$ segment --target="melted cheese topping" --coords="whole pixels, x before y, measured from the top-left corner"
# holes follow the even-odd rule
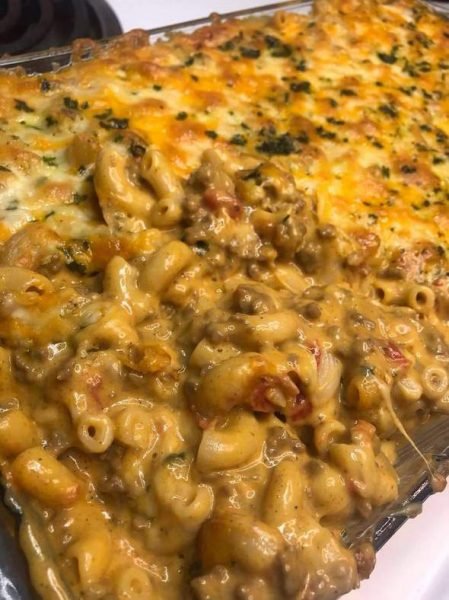
[[[125,125],[167,154],[180,174],[186,174],[198,165],[201,152],[208,147],[224,148],[271,156],[286,156],[300,189],[319,203],[320,217],[352,232],[357,225],[375,232],[387,246],[402,247],[416,241],[436,242],[447,248],[446,183],[448,174],[446,72],[446,23],[422,8],[405,2],[368,9],[357,5],[357,23],[350,23],[346,13],[319,7],[313,16],[286,15],[273,20],[255,19],[244,22],[217,23],[190,36],[176,35],[169,41],[141,47],[139,36],[100,53],[94,61],[81,62],[53,76],[30,78],[5,73],[1,75],[2,100],[1,115],[8,123],[5,133],[12,138],[3,142],[0,163],[5,169],[13,159],[12,172],[2,171],[1,197],[2,223],[11,231],[32,220],[78,219],[83,212],[73,206],[73,195],[90,186],[67,160],[65,150],[76,132],[98,130],[101,140],[114,128]],[[382,31],[377,30],[382,18]]]
[[[142,32],[133,32],[102,48],[89,43],[94,55],[56,73],[29,77],[19,72],[0,72],[0,464],[5,486],[23,510],[21,537],[35,587],[44,599],[125,600],[196,598],[200,600],[331,600],[357,586],[375,564],[370,544],[345,545],[342,534],[351,522],[365,520],[398,498],[402,490],[394,466],[398,433],[410,442],[408,430],[438,412],[449,412],[448,271],[449,126],[446,76],[449,24],[419,3],[405,0],[382,4],[369,0],[317,0],[312,15],[281,14],[220,22],[149,45]],[[74,55],[82,56],[86,42],[79,42]]]

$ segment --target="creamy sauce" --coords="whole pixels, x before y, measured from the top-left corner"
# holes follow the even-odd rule
[[[24,509],[21,538],[35,588],[44,600],[81,599],[328,600],[357,587],[375,565],[371,545],[346,546],[341,535],[349,521],[364,519],[397,499],[396,443],[422,422],[449,409],[447,215],[448,141],[446,65],[449,26],[422,6],[405,0],[387,4],[318,1],[311,17],[280,13],[273,17],[225,22],[148,46],[138,32],[59,73],[33,77],[15,73],[0,73],[0,419],[0,457],[4,484]]]

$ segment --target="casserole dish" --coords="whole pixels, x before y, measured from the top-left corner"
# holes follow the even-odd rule
[[[404,449],[399,461],[399,470],[401,474],[401,485],[398,503],[372,515],[372,522],[368,523],[370,531],[374,531],[374,544],[379,549],[388,539],[406,517],[410,509],[404,510],[404,505],[413,504],[423,501],[431,492],[431,486],[423,480],[424,472],[418,468],[420,462],[416,460],[416,455],[410,452],[408,445]],[[432,422],[430,433],[428,429],[417,432],[416,441],[422,452],[436,455],[441,462],[441,469],[444,470],[444,460],[447,450],[444,438],[445,423],[442,421],[438,423]],[[53,63],[62,64],[70,57],[66,50],[57,50],[37,56],[35,55],[21,59],[20,65],[27,70],[35,70],[37,64],[40,70],[44,62],[49,60]],[[235,14],[230,16],[240,16],[263,13],[278,8],[286,8],[290,10],[306,10],[309,5],[289,2],[276,6],[265,7],[251,11],[244,11],[243,15]],[[367,534],[367,524],[364,522],[363,531],[359,530],[357,524],[348,528],[347,537],[352,540],[363,539]],[[196,22],[181,24],[188,30],[205,22],[201,20]],[[148,33],[156,35],[171,31],[173,27],[166,30],[158,30]],[[18,65],[17,59],[14,59],[7,64],[3,63],[4,67]],[[441,439],[441,445],[436,443]],[[85,58],[89,58],[88,53]]]

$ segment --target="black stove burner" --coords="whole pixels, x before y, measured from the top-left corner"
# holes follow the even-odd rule
[[[85,38],[98,39],[115,35],[122,32],[120,24],[113,11],[104,0],[0,0],[0,54],[16,54],[66,45],[78,38]]]

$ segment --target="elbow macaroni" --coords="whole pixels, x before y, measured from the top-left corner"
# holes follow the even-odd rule
[[[358,585],[375,563],[370,545],[348,546],[342,532],[378,514],[398,499],[401,487],[394,464],[399,443],[409,443],[408,431],[436,413],[449,413],[448,231],[443,209],[448,178],[447,135],[442,129],[448,82],[440,76],[446,60],[445,24],[425,7],[401,2],[383,5],[374,0],[317,0],[314,18],[287,12],[241,20],[221,20],[188,35],[177,34],[148,46],[139,32],[92,51],[94,58],[42,77],[0,72],[2,140],[0,154],[0,470],[6,491],[22,508],[21,536],[35,588],[42,597],[124,600],[235,599],[280,600],[337,598]],[[391,50],[375,35],[380,23],[396,38],[411,42]],[[410,77],[422,78],[424,96],[410,87]],[[359,27],[350,20],[356,7]]]

